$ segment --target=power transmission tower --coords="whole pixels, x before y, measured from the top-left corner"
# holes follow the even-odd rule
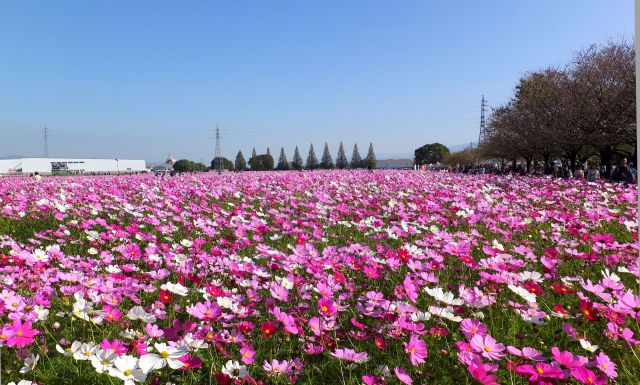
[[[49,155],[48,136],[48,130],[46,126],[45,126],[43,134],[44,138],[43,156],[48,159]]]
[[[485,113],[486,101],[484,97],[482,94],[481,109],[480,132],[479,133],[478,148],[483,141],[484,141],[485,137]]]
[[[219,175],[220,173],[221,175],[222,167],[221,150],[220,135],[219,128],[217,124],[216,129],[216,138],[215,159],[215,167]]]

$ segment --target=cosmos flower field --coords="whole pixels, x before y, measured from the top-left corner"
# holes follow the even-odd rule
[[[27,178],[0,178],[0,320],[1,384],[302,384],[640,384],[640,313],[637,211],[637,190],[625,186],[554,180],[377,170],[222,174],[193,174],[162,178],[154,176],[50,177],[37,182]]]

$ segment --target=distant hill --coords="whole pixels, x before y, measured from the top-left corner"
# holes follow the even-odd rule
[[[25,158],[25,156],[21,155],[7,155],[5,156],[0,156],[0,160],[15,159]]]

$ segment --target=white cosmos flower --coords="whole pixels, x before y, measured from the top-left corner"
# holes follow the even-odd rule
[[[174,283],[168,282],[165,284],[161,285],[161,289],[169,291],[173,293],[181,296],[185,296],[187,295],[189,290],[185,287],[179,283]]]
[[[596,351],[598,349],[598,345],[593,345],[588,341],[584,339],[580,338],[579,341],[582,347],[583,348],[588,351],[592,353]]]
[[[146,323],[155,323],[156,321],[156,317],[152,314],[146,312],[143,307],[139,306],[134,306],[136,307],[131,308],[127,314],[127,318],[131,319],[132,320],[141,320]]]
[[[114,362],[117,357],[115,353],[111,351],[107,351],[100,349],[94,353],[94,354],[91,358],[91,362],[94,367],[98,373],[104,373],[108,371],[112,367]]]
[[[63,348],[61,345],[57,344],[56,346],[56,350],[60,353],[66,356],[68,356],[72,355],[81,347],[82,343],[78,341],[74,341],[71,346],[67,348]]]
[[[132,385],[136,382],[144,382],[146,378],[146,374],[139,367],[139,363],[138,359],[130,355],[123,355],[118,357],[114,361],[114,367],[109,368],[108,373],[112,376],[124,380],[124,385]]]
[[[31,354],[24,362],[24,367],[19,371],[22,375],[23,374],[30,372],[34,368],[38,361],[40,357],[39,355],[35,355]]]
[[[247,375],[246,365],[242,365],[237,361],[228,360],[221,370],[222,372],[230,377],[235,378],[242,378]]]
[[[44,321],[47,319],[50,312],[50,311],[42,306],[38,305],[36,305],[33,310],[36,314],[39,321]]]
[[[89,360],[94,353],[94,352],[98,350],[99,347],[94,344],[90,342],[88,343],[82,343],[78,349],[74,351],[72,355],[74,359],[79,360]]]
[[[524,299],[528,302],[536,302],[536,295],[521,287],[510,284],[508,287],[509,289]]]
[[[193,246],[193,242],[190,240],[186,239],[182,239],[180,242],[180,244],[184,247],[189,248]]]
[[[610,280],[614,282],[620,282],[620,277],[613,272],[610,272],[608,268],[607,268],[603,271],[601,271],[602,276],[605,278]]]
[[[37,385],[37,383],[31,381],[25,380],[21,380],[16,384],[15,382],[11,382],[6,385]]]
[[[36,261],[41,262],[46,262],[49,260],[49,256],[45,251],[45,250],[40,249],[36,249],[32,254],[33,257]]]
[[[448,292],[444,292],[442,288],[438,287],[431,289],[427,287],[422,290],[424,291],[438,301],[444,303],[448,305],[459,306],[464,303],[462,299],[455,299],[454,293]]]
[[[434,315],[443,318],[450,320],[454,322],[460,322],[462,321],[462,317],[454,315],[454,309],[451,307],[442,308],[434,306],[430,306],[429,308],[429,312]]]
[[[169,347],[164,343],[157,343],[153,345],[159,354],[150,353],[142,356],[139,361],[139,366],[143,372],[148,373],[153,370],[160,369],[167,365],[174,370],[182,367],[185,364],[178,359],[182,357],[187,353],[187,350],[181,347]]]
[[[417,311],[411,315],[411,320],[414,322],[428,321],[431,317],[431,313],[427,312]]]
[[[538,283],[542,282],[544,280],[543,276],[539,272],[533,271],[524,271],[519,274],[519,278],[520,277],[522,281],[532,281]]]

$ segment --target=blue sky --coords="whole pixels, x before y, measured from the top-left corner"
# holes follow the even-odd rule
[[[478,140],[480,98],[483,93],[492,107],[508,100],[520,75],[550,65],[566,65],[574,52],[593,43],[634,37],[633,0],[445,1],[119,1],[65,1],[33,2],[4,0],[0,5],[0,156],[12,155],[42,156],[43,148],[42,129],[46,125],[50,131],[49,147],[51,156],[142,158],[153,161],[164,159],[170,152],[177,157],[209,162],[214,155],[216,123],[221,127],[223,155],[233,160],[240,149],[247,159],[253,147],[261,154],[269,147],[276,157],[283,145],[290,161],[297,144],[304,159],[312,142],[319,157],[326,141],[334,156],[341,140],[349,157],[354,143],[358,143],[363,156],[371,141],[379,158],[411,154],[417,146],[435,141],[454,146]]]

